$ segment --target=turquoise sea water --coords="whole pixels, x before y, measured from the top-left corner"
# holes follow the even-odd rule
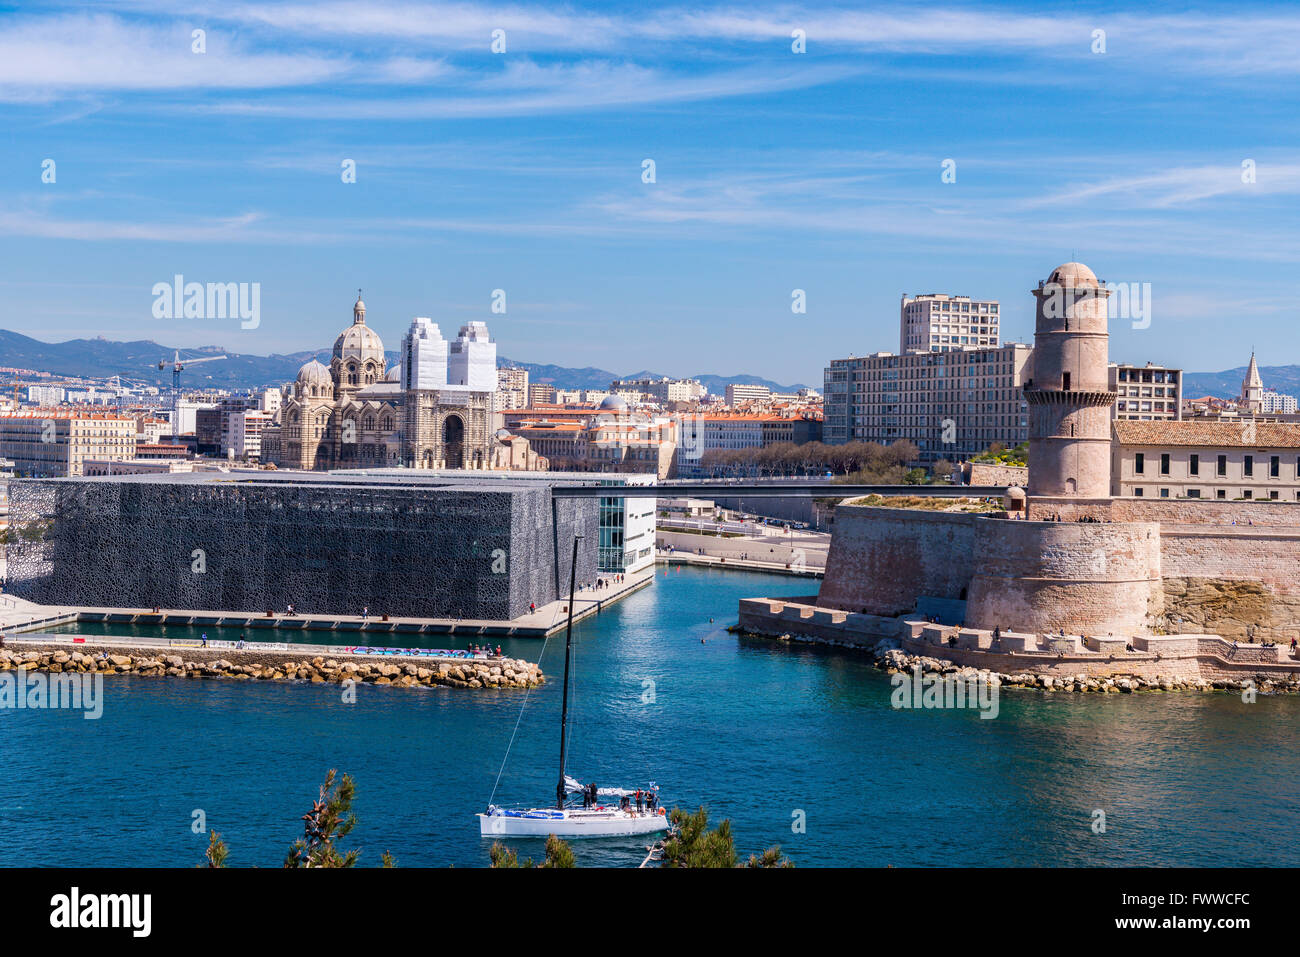
[[[1294,743],[1300,700],[1264,697],[1249,705],[1232,695],[1068,695],[1007,691],[994,721],[973,711],[893,710],[888,679],[859,654],[729,636],[740,596],[805,594],[808,581],[733,571],[687,569],[659,575],[655,584],[578,626],[574,725],[569,767],[575,777],[609,785],[657,780],[669,805],[707,805],[715,818],[731,817],[739,848],[747,853],[779,842],[799,866],[1300,865],[1300,850],[1289,838],[1300,824],[1300,754]],[[233,865],[278,866],[329,767],[348,771],[357,781],[355,843],[372,866],[388,848],[402,865],[483,866],[488,856],[474,814],[488,802],[524,693],[358,687],[356,704],[345,704],[334,685],[129,678],[108,679],[103,718],[88,722],[77,712],[0,710],[0,865],[191,865],[201,860],[207,839],[190,828],[197,809],[228,843]],[[546,802],[555,790],[563,637],[550,639],[542,663],[552,680],[532,693],[496,797],[499,803]],[[635,865],[644,854],[636,840],[577,843],[580,864]],[[506,651],[537,658],[541,641],[517,641]],[[541,841],[518,841],[518,851],[540,857]],[[1093,833],[1094,810],[1105,811],[1106,833]],[[791,830],[798,811],[807,820],[804,834]]]

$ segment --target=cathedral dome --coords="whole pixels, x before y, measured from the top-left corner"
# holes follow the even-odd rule
[[[331,374],[340,393],[349,395],[384,379],[387,364],[382,340],[365,322],[366,308],[359,294],[354,309],[353,324],[340,333],[334,344],[330,366]]]
[[[296,392],[298,396],[305,397],[332,396],[334,387],[333,380],[329,368],[317,360],[313,359],[301,367],[296,378]]]
[[[1080,287],[1087,286],[1096,287],[1100,285],[1098,279],[1091,269],[1082,263],[1074,262],[1068,262],[1057,267],[1050,276],[1048,282],[1065,286]]]
[[[362,322],[354,323],[337,337],[333,347],[333,358],[342,360],[353,359],[358,361],[375,360],[383,363],[385,359],[383,343],[379,336]]]
[[[313,384],[323,384],[332,385],[329,368],[317,360],[313,359],[300,368],[297,377],[298,383]]]
[[[335,341],[332,354],[334,360],[352,360],[359,363],[378,361],[381,374],[386,364],[383,343],[379,336],[365,324],[366,308],[359,291],[358,298],[354,306],[353,324],[342,332]]]

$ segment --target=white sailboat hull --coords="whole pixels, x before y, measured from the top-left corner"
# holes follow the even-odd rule
[[[662,832],[668,829],[667,817],[662,808],[651,811],[625,811],[615,808],[600,808],[537,809],[526,811],[506,811],[500,808],[479,815],[482,837],[546,837],[553,834],[562,838],[613,837],[642,835]]]

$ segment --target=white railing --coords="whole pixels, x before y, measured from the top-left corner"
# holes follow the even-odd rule
[[[753,534],[756,525],[733,522],[718,522],[696,519],[674,519],[661,517],[657,521],[657,527],[664,529],[694,529],[704,531],[712,531],[746,533]]]

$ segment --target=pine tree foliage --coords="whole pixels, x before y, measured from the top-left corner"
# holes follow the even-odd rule
[[[356,817],[350,811],[355,792],[354,780],[347,774],[335,785],[337,770],[331,769],[311,810],[303,816],[305,835],[291,846],[284,864],[285,868],[316,867],[331,867],[344,868],[354,866],[360,853],[359,849],[343,851],[336,845],[351,832],[356,823]]]
[[[729,819],[725,819],[711,832],[708,827],[708,811],[701,806],[696,813],[689,813],[677,808],[673,809],[670,819],[678,831],[665,842],[662,866],[689,868],[733,868],[739,866]],[[751,855],[744,867],[792,867],[793,863],[781,853],[779,846],[774,846],[759,856]]]
[[[226,868],[225,862],[228,854],[226,845],[217,831],[211,829],[209,845],[205,853],[206,863],[198,866],[209,868]]]
[[[492,868],[572,868],[576,866],[572,849],[567,843],[553,834],[548,836],[545,849],[545,860],[538,866],[530,858],[520,862],[515,851],[498,841],[493,844],[489,852]]]

